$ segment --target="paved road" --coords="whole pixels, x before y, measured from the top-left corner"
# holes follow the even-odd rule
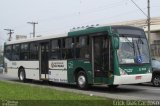
[[[81,94],[94,95],[104,97],[112,98],[117,99],[134,100],[160,100],[160,87],[153,87],[149,84],[131,85],[123,85],[119,86],[116,90],[110,90],[108,87],[104,86],[97,86],[91,87],[88,91],[78,90],[75,85],[69,85],[55,84],[49,85],[45,83],[45,84],[41,82],[35,81],[34,82],[22,83],[18,81],[18,78],[12,77],[10,77],[6,75],[0,74],[0,80],[6,80],[11,82],[12,83],[28,84],[34,86],[41,86],[45,88],[51,88],[64,91],[70,92],[81,93]]]
[[[18,78],[17,77],[9,76],[5,74],[0,73],[0,80],[6,80],[10,81],[14,80],[18,80]]]

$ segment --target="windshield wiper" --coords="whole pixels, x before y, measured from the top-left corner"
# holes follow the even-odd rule
[[[144,44],[144,43],[140,36],[139,36],[138,40],[138,44]]]
[[[141,54],[140,51],[139,45],[137,40],[136,42],[138,51],[139,56]]]
[[[127,42],[130,46],[130,47],[134,48],[133,44],[132,46],[133,42],[131,42],[128,38],[123,35],[121,36],[123,37],[129,42]]]

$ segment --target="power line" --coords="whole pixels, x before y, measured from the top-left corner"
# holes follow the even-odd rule
[[[84,14],[82,15],[87,14],[88,16],[88,14],[96,12],[102,11],[107,9],[108,10],[107,8],[112,9],[112,8],[117,6],[121,6],[120,2],[121,4],[123,0],[122,0],[118,2],[115,2],[105,5],[93,8],[90,8],[84,11],[85,10],[81,11],[80,11],[77,13]],[[69,18],[75,16],[76,16],[77,12],[74,13],[68,14],[60,16],[58,16],[54,17],[56,16],[45,19],[38,20],[42,22],[45,21],[43,22],[48,21],[55,19],[54,20],[56,19],[57,22],[57,18],[59,21],[59,19],[63,20],[61,19],[66,19],[66,17]]]
[[[132,0],[130,1],[143,13],[147,18],[148,16],[137,4]]]
[[[109,16],[98,19],[92,20],[82,23],[81,22],[82,25],[87,24],[87,25],[91,23],[95,23],[93,22],[97,23],[99,23],[95,21],[97,21],[105,19],[106,20],[107,19],[108,20],[112,20],[110,19],[121,17],[129,14],[133,14],[134,11],[134,14],[136,10],[137,12],[136,8],[135,10],[129,11],[122,13],[112,16]],[[73,25],[68,25],[68,26],[61,28],[55,28],[58,29],[62,29],[66,28],[73,27]],[[39,33],[51,31],[53,31],[53,29],[51,30],[47,30],[39,31]],[[148,8],[143,8],[146,9]],[[104,16],[106,16],[105,14]]]

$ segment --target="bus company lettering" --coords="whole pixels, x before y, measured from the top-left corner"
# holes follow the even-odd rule
[[[134,69],[123,69],[126,71],[131,73],[133,70]]]
[[[68,80],[64,79],[52,78],[54,79],[49,79],[55,82],[68,82],[66,81]]]
[[[52,62],[51,65],[52,68],[60,68],[64,67],[64,63],[62,62]]]
[[[146,71],[148,69],[146,68],[139,68],[139,71]]]

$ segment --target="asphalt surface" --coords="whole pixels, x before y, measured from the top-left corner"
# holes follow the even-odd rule
[[[150,84],[146,83],[145,84],[129,85],[121,85],[116,89],[112,90],[108,88],[108,87],[104,85],[100,86],[93,86],[87,90],[86,91],[82,90],[78,90],[76,86],[74,85],[62,84],[58,84],[54,83],[50,84],[38,81],[35,81],[24,83],[18,81],[18,78],[9,76],[2,74],[0,74],[0,80],[10,81],[8,82],[12,83],[16,83],[25,84],[33,86],[40,86],[46,88],[50,88],[59,90],[64,91],[77,93],[84,94],[88,95],[93,96],[93,95],[98,96],[110,98],[124,100],[160,100],[160,87],[154,87]]]

